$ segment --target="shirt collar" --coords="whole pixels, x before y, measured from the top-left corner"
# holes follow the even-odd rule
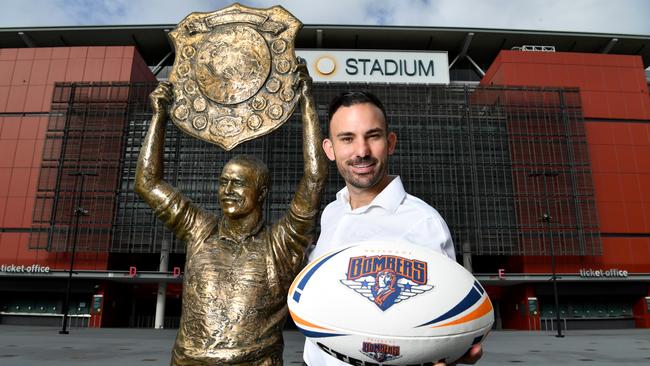
[[[352,210],[349,202],[350,198],[348,189],[345,187],[336,193],[336,200],[343,205],[346,213],[360,214],[365,212],[372,207],[381,207],[392,213],[396,211],[406,195],[400,176],[395,176],[389,184],[374,198],[370,204],[358,208],[354,210]]]
[[[260,232],[260,231],[264,225],[264,220],[260,220],[255,227],[240,240],[232,235],[232,231],[227,222],[227,220],[221,219],[218,228],[218,234],[219,240],[225,240],[230,241],[236,243],[242,243],[246,241]]]

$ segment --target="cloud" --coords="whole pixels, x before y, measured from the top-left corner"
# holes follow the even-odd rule
[[[269,7],[279,3],[293,13],[306,24],[319,25],[375,25],[536,30],[622,34],[650,35],[650,1],[642,0],[472,0],[291,0],[284,1],[270,0],[241,0],[242,4],[255,7]],[[229,5],[231,1],[219,0],[21,0],[6,2],[0,15],[0,24],[6,27],[159,24],[176,24],[189,13],[195,11],[212,11]]]

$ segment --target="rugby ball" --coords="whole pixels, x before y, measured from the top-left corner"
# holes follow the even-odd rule
[[[352,365],[422,365],[443,360],[448,363],[454,362],[474,345],[483,341],[493,325],[494,320],[493,307],[486,292],[470,272],[451,259],[426,247],[399,241],[371,242],[358,243],[328,253],[309,263],[294,280],[288,294],[288,306],[291,316],[301,332],[324,352]]]

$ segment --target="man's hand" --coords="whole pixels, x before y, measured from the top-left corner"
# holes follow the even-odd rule
[[[476,344],[471,347],[461,358],[452,364],[448,365],[449,366],[452,366],[460,364],[468,364],[473,365],[481,358],[483,353],[482,348],[480,344]],[[444,362],[438,362],[433,366],[447,366]]]
[[[159,83],[155,90],[150,94],[150,100],[153,113],[155,116],[164,117],[166,116],[168,107],[173,97],[172,92],[172,84],[164,81]]]

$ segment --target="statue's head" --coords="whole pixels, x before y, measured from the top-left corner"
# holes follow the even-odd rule
[[[268,193],[268,189],[270,184],[270,176],[266,164],[262,161],[254,156],[242,155],[237,155],[230,160],[223,168],[219,180],[219,186],[218,193],[220,206],[224,215],[232,219],[238,219],[246,216],[258,210],[261,212],[262,205]]]

